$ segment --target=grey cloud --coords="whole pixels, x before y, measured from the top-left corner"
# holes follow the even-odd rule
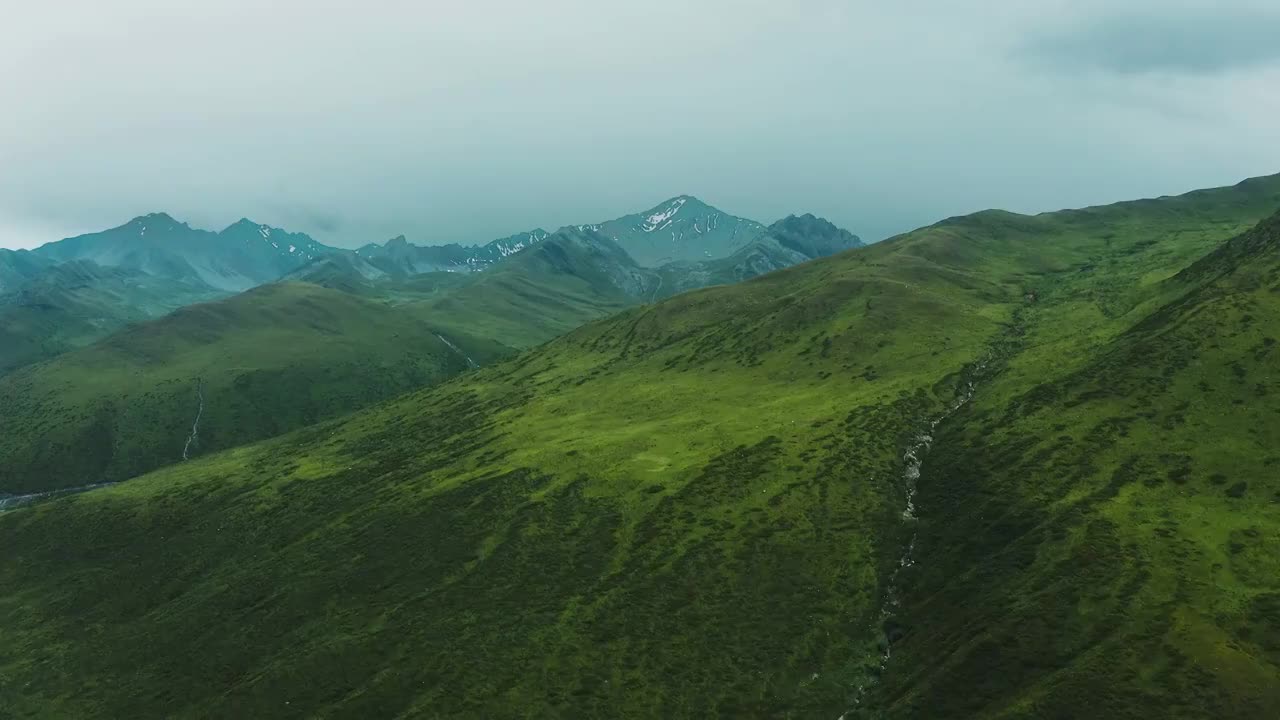
[[[989,0],[979,4],[938,0],[727,0],[616,2],[593,0],[370,0],[364,3],[237,0],[63,0],[57,3],[16,3],[0,28],[0,246],[29,246],[158,211],[216,230],[244,216],[348,247],[404,234],[415,242],[483,242],[523,230],[610,219],[688,192],[729,212],[769,222],[790,213],[815,212],[872,240],[986,206],[1031,212],[1183,191],[1280,171],[1279,69],[1267,65],[1261,35],[1280,36],[1263,0],[1219,0],[1217,14],[1199,10],[1209,0],[1124,0],[1127,14],[1116,15],[1115,0]],[[1026,61],[1027,53],[1073,72],[1049,72]]]
[[[1225,3],[1216,6],[1180,7],[1174,4],[1140,13],[1130,11],[1112,12],[1099,17],[1086,18],[1049,32],[1033,35],[1023,49],[1031,56],[1069,68],[1094,67],[1122,74],[1165,73],[1207,74],[1266,65],[1280,62],[1280,10],[1257,7],[1235,7]]]

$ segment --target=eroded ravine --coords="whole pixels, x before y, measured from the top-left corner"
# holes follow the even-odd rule
[[[861,708],[862,703],[887,670],[895,642],[900,636],[901,626],[898,620],[903,572],[917,563],[915,553],[918,534],[916,508],[918,485],[939,426],[972,401],[980,385],[991,381],[1023,347],[1027,331],[1028,319],[1024,307],[1016,309],[1004,330],[992,339],[981,359],[963,369],[954,399],[940,413],[923,424],[922,429],[908,444],[903,454],[903,467],[901,474],[903,505],[901,520],[906,526],[905,540],[897,563],[887,577],[880,607],[880,658],[875,671],[855,689],[849,708],[838,720],[846,720],[863,715],[870,708]]]
[[[991,359],[990,355],[968,370],[956,396],[942,413],[930,419],[908,445],[903,455],[903,469],[901,475],[901,486],[904,500],[901,519],[909,531],[898,562],[891,572],[886,584],[879,615],[882,636],[881,645],[882,651],[876,676],[863,682],[855,691],[853,702],[854,709],[841,715],[837,720],[847,720],[851,712],[855,712],[879,676],[886,670],[898,632],[896,619],[900,603],[900,588],[902,572],[916,563],[914,555],[918,533],[915,501],[920,477],[939,425],[971,401],[975,394],[978,380],[987,368]]]

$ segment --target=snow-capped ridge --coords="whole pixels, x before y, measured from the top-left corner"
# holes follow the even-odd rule
[[[674,199],[664,208],[652,213],[645,217],[640,228],[647,233],[664,229],[670,225],[673,219],[686,204],[689,198],[682,196]]]

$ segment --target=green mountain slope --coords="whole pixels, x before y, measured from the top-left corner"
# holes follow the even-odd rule
[[[0,457],[0,491],[17,493],[123,479],[183,459],[184,449],[198,455],[268,437],[449,377],[470,367],[468,358],[483,363],[510,351],[495,343],[456,333],[441,339],[441,332],[413,315],[339,292],[304,284],[269,285],[222,301],[187,307],[161,319],[132,327],[96,344],[0,378]],[[186,447],[197,413],[201,414],[197,439]]]
[[[138,328],[77,355],[40,366],[0,384],[0,399],[10,411],[0,422],[0,448],[9,462],[0,472],[0,491],[34,491],[130,477],[180,459],[172,448],[186,436],[173,431],[189,413],[190,384],[197,376],[212,389],[231,383],[227,405],[206,420],[225,429],[203,431],[200,450],[221,449],[259,439],[449,377],[474,362],[487,363],[518,348],[537,345],[593,320],[652,298],[662,278],[636,264],[620,247],[595,233],[569,229],[508,257],[481,273],[430,273],[397,278],[381,275],[358,255],[338,252],[317,259],[289,277],[318,283],[339,292],[267,289]],[[56,313],[41,305],[47,337],[22,329],[41,344],[13,343],[4,355],[62,352],[140,315],[141,292],[119,300],[98,291],[85,302]],[[171,285],[140,272],[80,264],[100,276],[134,278],[166,289]],[[267,388],[247,379],[279,376],[304,357],[307,371]],[[216,333],[202,327],[211,311],[219,317]],[[55,269],[58,276],[73,276],[70,262]],[[448,338],[462,349],[453,352],[436,335]],[[95,314],[110,311],[122,316],[105,319]],[[135,346],[144,339],[150,349],[142,351]],[[282,323],[278,339],[271,323]],[[180,296],[171,291],[161,297],[173,300]],[[90,449],[73,449],[88,441]]]
[[[654,283],[653,275],[639,268],[617,245],[594,233],[566,229],[495,264],[491,269],[470,276],[469,281],[435,299],[424,300],[410,309],[453,331],[500,339],[503,343],[521,348],[534,346],[594,320],[640,302],[645,296],[645,287]]]
[[[158,278],[140,271],[102,267],[88,261],[71,261],[40,270],[10,293],[0,295],[0,374],[89,344],[128,324],[160,316],[182,306],[219,297],[225,294],[206,285]]]
[[[368,296],[378,294],[377,285],[391,279],[389,274],[368,262],[355,253],[337,252],[322,256],[281,278],[286,281],[306,282],[354,294]]]
[[[2,565],[0,580],[24,590],[24,599],[0,609],[1,667],[22,687],[38,666],[46,679],[25,700],[53,711],[159,714],[278,713],[286,698],[300,716],[327,710],[350,716],[393,716],[405,712],[499,716],[643,712],[668,715],[758,712],[780,701],[814,712],[844,698],[872,650],[878,568],[898,546],[888,500],[898,462],[897,440],[916,415],[944,405],[967,357],[978,354],[1007,311],[977,301],[1006,294],[977,279],[975,291],[918,267],[912,275],[938,280],[934,293],[922,294],[850,257],[837,268],[814,264],[622,314],[460,382],[262,446],[222,454],[79,498],[0,515],[0,536],[23,560]],[[61,659],[39,649],[66,630],[56,614],[28,609],[78,606],[77,594],[104,591],[72,564],[47,568],[38,584],[31,573],[48,562],[35,548],[49,512],[70,512],[63,525],[102,520],[91,542],[111,538],[96,565],[134,591],[124,605],[106,601],[87,611],[104,633]],[[56,689],[82,661],[80,673],[96,675],[122,663],[133,670],[104,695],[74,699]],[[888,326],[944,347],[936,354],[867,340]],[[170,507],[158,525],[132,509]],[[138,543],[143,535],[166,537],[166,549]],[[128,569],[110,559],[130,547]],[[147,637],[149,652],[123,639]],[[246,560],[249,546],[274,550]],[[165,682],[163,698],[144,690]],[[180,649],[199,643],[199,658]]]
[[[0,673],[18,715],[376,717],[840,717],[922,717],[1274,716],[1276,709],[1274,514],[1267,462],[1275,412],[1256,392],[1275,393],[1266,339],[1280,332],[1271,228],[1221,246],[1280,208],[1280,177],[1187,196],[1039,216],[982,213],[744,282],[626,310],[495,367],[264,443],[206,457],[113,487],[1,514],[0,605]]]
[[[1278,215],[1151,290],[1167,302],[1126,316],[1126,329],[1086,361],[1061,365],[1030,351],[1010,359],[1042,378],[1031,385],[1012,372],[980,390],[970,413],[941,432],[929,458],[937,468],[922,480],[920,565],[907,584],[900,640],[887,671],[886,703],[900,717],[1026,717],[1067,712],[1078,717],[1144,717],[1157,708],[1161,717],[1273,717],[1280,709],[1280,407],[1274,399],[1280,391],[1280,219]],[[1040,322],[1038,309],[1028,312],[1028,323]]]
[[[0,248],[0,295],[11,293],[50,264],[50,262],[27,251],[16,251]]]
[[[697,262],[675,262],[657,268],[658,286],[654,288],[653,298],[668,297],[697,288],[739,282],[814,259],[864,246],[857,236],[820,218],[807,214],[803,216],[791,216],[775,223],[751,241],[727,257]]]
[[[568,227],[514,251],[479,273],[431,273],[396,279],[391,277],[373,278],[360,256],[329,256],[307,268],[296,277],[369,296],[378,296],[398,302],[422,300],[413,311],[455,331],[494,338],[514,347],[532,347],[591,321],[627,307],[714,284],[734,283],[842,250],[861,245],[856,236],[812,215],[782,221],[731,256],[710,261],[670,263],[656,268],[645,268],[601,231]]]

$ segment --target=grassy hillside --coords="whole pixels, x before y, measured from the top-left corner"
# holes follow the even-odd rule
[[[511,346],[525,348],[537,345],[589,322],[631,306],[644,298],[646,283],[653,284],[653,273],[638,268],[617,245],[593,233],[564,229],[536,245],[510,256],[486,272],[470,276],[470,281],[431,299],[408,306],[411,311],[453,330],[499,339]]]
[[[807,716],[843,704],[873,666],[879,571],[897,551],[896,494],[899,447],[916,420],[946,404],[969,358],[979,355],[1021,298],[983,281],[920,265],[903,278],[868,270],[857,256],[629,311],[469,378],[259,446],[216,455],[77,498],[0,514],[0,539],[18,552],[0,566],[0,582],[17,590],[0,602],[0,670],[11,687],[27,687],[18,707],[58,714],[206,715],[391,716],[403,713],[498,716],[633,713],[660,715],[752,714],[783,706]],[[50,523],[92,527],[93,560],[49,563],[66,540],[49,541]],[[74,646],[56,641],[74,625],[90,628]],[[74,692],[87,675],[104,678],[101,691]],[[912,343],[885,342],[890,327],[915,336]],[[907,279],[930,281],[931,293],[912,292]],[[103,603],[117,582],[133,590]]]
[[[12,292],[48,266],[51,262],[28,251],[22,250],[17,251],[0,248],[0,296]]]
[[[10,293],[0,295],[0,374],[85,346],[129,324],[161,316],[182,306],[219,297],[225,294],[208,286],[158,278],[136,271],[102,267],[88,261],[72,261],[55,267],[47,268],[27,279]]]
[[[648,275],[636,268],[617,246],[582,232],[564,232],[479,274],[433,273],[375,283],[356,272],[346,255],[319,259],[301,277],[324,283],[329,289],[294,283],[267,286],[224,301],[192,308],[129,330],[79,352],[0,380],[0,403],[7,409],[0,421],[0,492],[21,493],[125,479],[182,459],[184,451],[209,452],[268,437],[445,379],[471,366],[514,354],[513,347],[532,346],[638,301]],[[105,333],[111,324],[91,313],[140,312],[142,292],[135,287],[128,301],[113,302],[103,276],[135,276],[139,273],[79,263],[93,270],[94,283],[48,283],[53,290],[23,296],[64,298],[62,304],[38,303],[52,337],[37,346],[15,343],[0,357],[33,360],[18,351],[49,352],[54,338]],[[203,394],[208,398],[196,441],[186,444]],[[95,321],[85,328],[70,321],[72,310],[52,311],[73,306]],[[73,263],[50,271],[60,278],[78,277]],[[147,277],[150,284],[167,288],[176,283]],[[23,326],[22,337],[37,338],[33,327]],[[72,297],[99,299],[72,306]]]
[[[696,262],[676,262],[655,269],[657,281],[648,293],[649,299],[663,299],[698,288],[735,283],[781,269],[862,246],[861,240],[851,233],[811,214],[800,216],[789,216],[762,230],[751,240],[729,256]]]
[[[1280,406],[1275,400],[1280,389],[1280,219],[1280,215],[1141,295],[1160,298],[1157,306],[1142,306],[1109,327],[1125,329],[1089,358],[1068,364],[1025,343],[1006,372],[981,389],[971,407],[940,433],[924,483],[918,567],[908,574],[900,641],[888,669],[885,698],[897,717],[1033,717],[1066,713],[1081,717],[1148,717],[1155,707],[1168,718],[1274,717],[1280,709]],[[1079,310],[1051,295],[1026,313],[1026,323],[1039,328],[1055,316]]]
[[[0,491],[16,493],[124,479],[182,459],[185,447],[192,454],[203,454],[287,431],[454,375],[468,368],[467,355],[482,363],[509,352],[500,345],[459,334],[446,336],[460,351],[441,341],[436,329],[413,316],[336,291],[305,284],[282,284],[263,287],[223,301],[187,307],[156,321],[133,327],[96,344],[0,378],[0,457]],[[196,440],[186,447],[203,396],[203,408]]]
[[[1218,248],[1280,208],[1280,177],[1183,197],[1029,217],[994,212],[950,220],[899,238],[731,286],[698,291],[598,321],[503,364],[265,443],[209,456],[110,488],[1,514],[0,682],[18,716],[561,717],[927,717],[1274,716],[1278,709],[1274,567],[1274,407],[1257,394],[1276,392],[1267,338],[1280,337],[1275,252],[1269,229]],[[924,457],[923,475],[913,484],[905,451]],[[938,436],[926,456],[920,436]]]

